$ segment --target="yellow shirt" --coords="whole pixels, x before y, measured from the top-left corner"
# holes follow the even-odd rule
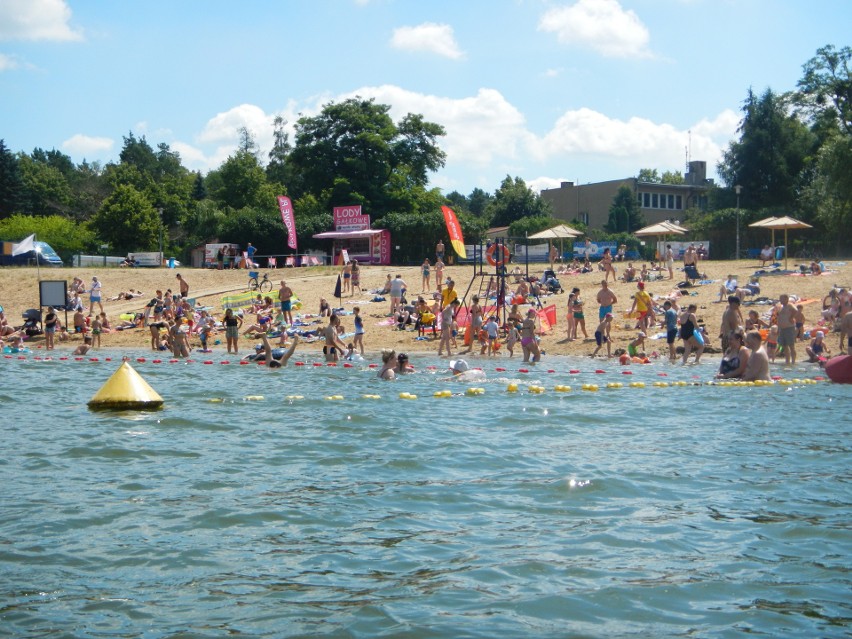
[[[640,312],[644,312],[649,310],[652,306],[652,301],[648,293],[644,291],[638,291],[635,296],[636,306],[636,310]]]
[[[455,289],[446,288],[442,290],[442,302],[444,307],[446,307],[458,298],[457,291],[456,293]]]

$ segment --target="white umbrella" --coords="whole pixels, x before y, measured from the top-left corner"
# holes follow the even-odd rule
[[[565,224],[561,224],[529,236],[527,239],[560,239],[560,254],[563,254],[563,249],[562,242],[564,238],[573,238],[582,236],[581,232]],[[551,261],[551,269],[553,265]]]
[[[775,216],[771,216],[750,224],[749,227],[770,228],[771,232],[771,246],[774,250],[775,245],[774,234],[775,229],[773,227],[769,227],[766,225],[780,218]]]
[[[787,263],[789,251],[788,239],[787,235],[789,229],[803,229],[812,228],[811,225],[789,216],[784,216],[766,221],[760,225],[763,228],[777,229],[779,230],[783,229],[785,233],[785,271],[787,268]]]
[[[664,221],[648,226],[642,228],[634,232],[634,235],[639,236],[675,235],[683,235],[689,230],[674,223]]]

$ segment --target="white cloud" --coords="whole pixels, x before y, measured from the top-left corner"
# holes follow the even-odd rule
[[[248,104],[242,104],[227,111],[218,114],[209,120],[199,137],[198,141],[203,143],[224,142],[232,142],[236,143],[239,139],[239,128],[246,127],[256,138],[268,130],[271,137],[272,121],[274,116],[268,115],[259,106]]]
[[[86,155],[98,156],[110,151],[113,148],[114,140],[104,137],[94,137],[81,134],[77,134],[63,142],[61,146],[67,153],[79,156],[88,156]]]
[[[276,114],[285,118],[293,141],[293,124],[299,116],[314,116],[330,101],[338,102],[357,96],[391,106],[390,115],[397,122],[407,113],[421,113],[426,120],[442,124],[447,133],[438,143],[447,154],[447,167],[430,177],[432,184],[447,191],[457,189],[467,192],[475,186],[492,192],[506,175],[521,176],[536,190],[558,186],[563,179],[550,177],[548,173],[583,172],[589,165],[623,167],[631,175],[644,166],[664,170],[683,170],[686,146],[690,147],[690,158],[707,161],[709,167],[715,166],[728,142],[735,137],[739,116],[729,109],[714,117],[701,119],[685,128],[637,117],[622,121],[587,108],[564,112],[544,135],[537,135],[531,131],[524,115],[497,90],[482,88],[473,96],[454,98],[413,92],[394,85],[361,87],[347,94],[314,96],[300,105],[292,102],[276,113],[267,113],[257,105],[243,104],[211,117],[193,143],[174,141],[169,146],[179,153],[188,169],[205,171],[216,168],[238,147],[238,128],[244,126],[254,133],[263,161],[272,144],[272,123]],[[595,176],[595,180],[624,177],[619,175]],[[457,174],[468,175],[462,180],[449,177]]]
[[[63,41],[76,41],[83,40],[82,31],[73,29],[69,24],[72,12],[64,0],[1,0],[0,5],[0,40]]]
[[[546,189],[558,188],[563,181],[573,181],[560,178],[552,178],[543,176],[539,176],[525,181],[528,187],[535,192],[538,193]]]
[[[455,40],[453,28],[447,24],[427,23],[412,27],[406,26],[395,29],[390,43],[393,48],[409,51],[423,51],[443,56],[452,59],[461,59],[464,55]]]
[[[563,43],[580,47],[587,46],[607,57],[623,58],[628,57],[652,57],[648,45],[650,37],[648,31],[635,12],[623,9],[617,0],[580,0],[573,5],[554,8],[544,13],[539,22],[539,30],[556,33],[558,40]]]
[[[18,69],[20,66],[20,62],[16,56],[8,55],[0,53],[0,72]]]

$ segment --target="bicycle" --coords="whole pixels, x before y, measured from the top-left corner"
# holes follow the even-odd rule
[[[794,259],[805,260],[811,260],[818,261],[822,260],[822,255],[821,251],[817,248],[807,247],[808,246],[802,248],[794,254]]]
[[[255,271],[250,271],[248,284],[249,290],[254,291],[258,290],[264,293],[271,291],[273,284],[268,278],[268,274],[264,273],[261,279],[258,279],[259,273]]]

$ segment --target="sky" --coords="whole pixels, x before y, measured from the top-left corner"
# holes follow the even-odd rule
[[[845,0],[497,0],[0,0],[0,137],[13,152],[56,148],[77,161],[117,162],[125,135],[145,136],[152,146],[166,142],[187,168],[204,173],[219,166],[236,149],[240,126],[252,131],[264,159],[272,144],[272,120],[280,114],[292,126],[300,117],[317,115],[325,104],[357,96],[388,104],[394,121],[415,112],[447,129],[439,144],[447,154],[446,165],[430,177],[431,186],[468,195],[475,187],[493,193],[506,176],[520,177],[536,190],[558,186],[561,181],[588,183],[634,176],[643,168],[684,172],[687,160],[706,160],[709,175],[736,134],[747,90],[785,92],[795,89],[804,65],[824,45],[847,46],[852,32],[852,2]]]

